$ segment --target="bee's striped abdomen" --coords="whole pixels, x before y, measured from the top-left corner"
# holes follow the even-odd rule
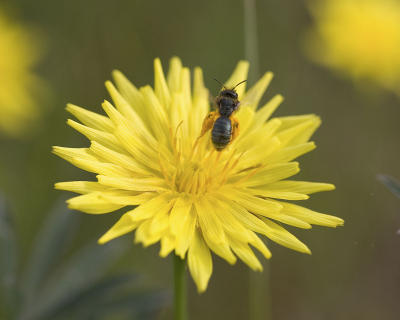
[[[217,151],[220,151],[226,147],[229,143],[231,139],[232,129],[231,121],[228,117],[220,116],[215,122],[212,131],[211,136],[212,134],[212,141]]]

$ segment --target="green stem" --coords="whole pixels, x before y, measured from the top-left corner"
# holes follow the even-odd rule
[[[188,320],[187,307],[187,293],[186,278],[186,274],[185,269],[186,261],[181,259],[179,256],[174,255],[174,320]]]
[[[270,266],[263,256],[261,259],[264,270],[262,273],[257,273],[249,269],[249,320],[267,320],[271,319],[271,300],[269,283],[270,285]],[[244,34],[245,58],[251,63],[251,71],[248,79],[251,85],[259,78],[259,59],[258,42],[257,29],[256,0],[243,0],[244,8]]]
[[[251,71],[248,79],[250,83],[254,83],[259,76],[259,53],[258,46],[257,27],[256,0],[243,0],[244,8],[244,45],[245,57],[251,64]]]
[[[269,285],[270,281],[270,267],[267,260],[262,263],[264,269],[262,273],[256,272],[249,269],[249,320],[267,320],[271,319],[271,304],[270,289]],[[262,257],[261,256],[260,260],[262,261],[266,258]]]

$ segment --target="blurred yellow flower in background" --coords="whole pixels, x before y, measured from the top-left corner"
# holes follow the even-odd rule
[[[307,32],[305,39],[305,48],[309,57],[316,62],[337,70],[349,76],[355,80],[365,80],[394,91],[400,94],[400,1],[396,0],[324,0],[320,1],[310,1],[310,9],[315,21],[315,26]]]
[[[331,227],[342,225],[343,219],[310,210],[281,200],[306,200],[311,193],[335,189],[332,184],[285,180],[299,172],[299,165],[294,159],[314,149],[316,145],[308,140],[320,124],[320,119],[314,115],[291,116],[269,119],[283,99],[279,94],[257,110],[258,105],[272,77],[269,71],[249,90],[245,92],[245,84],[236,89],[242,106],[236,115],[241,127],[239,136],[223,152],[217,152],[212,145],[209,132],[199,139],[203,120],[210,109],[208,92],[203,83],[202,69],[194,69],[194,81],[192,90],[189,69],[183,67],[179,58],[172,58],[168,74],[165,78],[159,58],[154,61],[155,75],[154,89],[148,85],[138,89],[118,71],[113,72],[116,87],[110,82],[105,82],[114,104],[106,101],[101,105],[108,116],[100,115],[71,104],[66,107],[82,124],[68,119],[68,124],[92,141],[89,148],[54,147],[53,152],[81,169],[97,174],[97,181],[76,181],[56,183],[55,188],[82,194],[67,201],[70,208],[93,214],[103,214],[128,206],[138,206],[123,214],[120,219],[98,242],[103,243],[135,230],[135,242],[141,242],[145,247],[161,241],[160,255],[164,257],[173,251],[183,259],[187,257],[190,272],[200,292],[205,291],[212,272],[212,251],[233,265],[238,257],[254,270],[261,270],[262,266],[250,247],[258,249],[267,259],[272,255],[257,233],[289,248],[305,253],[310,253],[308,247],[283,228],[281,223],[307,229],[313,224]],[[249,64],[242,60],[224,86],[229,88],[247,77]]]
[[[32,70],[40,55],[36,37],[32,32],[15,22],[0,8],[0,133],[15,137],[23,135],[38,116],[38,110],[36,100],[38,92],[41,90],[42,83]]]

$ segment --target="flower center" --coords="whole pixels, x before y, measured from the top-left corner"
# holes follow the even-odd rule
[[[181,136],[177,140],[176,135],[171,137],[171,141],[173,154],[172,157],[159,157],[160,169],[167,184],[171,189],[181,193],[186,193],[194,195],[202,195],[218,189],[226,183],[230,175],[237,165],[241,156],[233,150],[227,149],[220,152],[215,150],[211,143],[209,135],[198,138],[193,142],[190,142],[188,138]]]

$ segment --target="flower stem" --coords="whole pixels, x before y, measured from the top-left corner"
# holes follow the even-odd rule
[[[251,63],[251,67],[252,71],[250,72],[248,81],[253,84],[255,80],[259,78],[259,61],[257,29],[256,1],[257,0],[243,0],[244,8],[244,44],[245,58]]]
[[[186,276],[185,269],[186,261],[182,259],[178,256],[174,254],[174,320],[188,320],[187,309],[187,295]]]
[[[269,284],[270,282],[270,265],[266,262],[262,263],[264,269],[262,273],[255,272],[249,269],[249,320],[271,320],[271,301]]]
[[[267,262],[262,263],[264,271],[260,274],[249,269],[249,320],[267,320],[271,319],[271,300],[269,284],[270,286],[270,266]],[[257,27],[256,0],[243,0],[244,10],[244,40],[245,58],[251,63],[252,69],[248,78],[250,84],[253,84],[259,76],[259,61],[258,42]],[[265,261],[262,257],[260,261]]]

